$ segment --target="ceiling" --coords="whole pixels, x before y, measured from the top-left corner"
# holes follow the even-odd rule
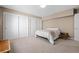
[[[44,16],[48,16],[61,11],[69,9],[78,7],[78,5],[48,5],[44,8],[41,8],[40,5],[2,5],[0,6],[12,9],[26,13],[27,13],[37,16],[41,17]]]

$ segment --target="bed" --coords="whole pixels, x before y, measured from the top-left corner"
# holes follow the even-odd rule
[[[37,30],[35,33],[35,37],[40,36],[48,39],[51,44],[54,44],[54,40],[56,40],[59,36],[60,32],[59,28],[48,28],[44,30]]]

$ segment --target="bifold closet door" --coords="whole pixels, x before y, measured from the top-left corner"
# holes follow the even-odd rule
[[[3,22],[3,38],[6,39],[17,39],[18,37],[18,15],[10,13],[5,12],[3,15],[3,19],[4,17]]]
[[[77,41],[79,41],[79,13],[77,14],[75,14],[74,21],[74,39]]]
[[[18,20],[19,24],[19,28],[18,26],[19,30],[19,38],[27,37],[28,35],[28,16],[20,15],[19,18],[19,22]]]
[[[36,19],[36,25],[37,29],[36,27],[37,30],[42,30],[42,20],[40,19]]]
[[[42,20],[38,18],[34,17],[31,17],[30,15],[30,17],[22,15],[18,15],[6,12],[4,12],[3,15],[3,39],[15,39],[22,38],[30,36],[35,36],[35,31],[42,29]]]
[[[38,30],[41,30],[42,28],[42,20],[38,18],[34,17],[29,17],[29,36],[35,36],[35,32]]]
[[[36,26],[37,25],[36,22],[36,18],[32,17],[30,17],[30,24],[29,22],[30,28],[29,27],[30,32],[29,30],[30,36],[35,36]]]

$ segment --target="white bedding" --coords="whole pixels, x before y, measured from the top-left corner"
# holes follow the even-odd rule
[[[49,28],[45,30],[39,30],[35,32],[35,37],[38,36],[44,37],[48,39],[51,44],[54,44],[54,40],[56,40],[59,36],[60,32],[58,28]]]

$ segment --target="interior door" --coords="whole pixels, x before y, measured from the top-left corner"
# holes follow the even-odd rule
[[[20,15],[19,18],[19,38],[26,37],[28,36],[28,17],[23,15]]]
[[[3,30],[4,28],[3,34],[3,38],[6,39],[14,39],[18,38],[18,15],[17,15],[10,13],[5,12],[4,15],[3,19],[4,17],[3,21],[4,19],[3,24]]]
[[[73,18],[75,18],[74,21],[74,39],[78,41],[79,41],[79,13],[74,15],[76,16]]]

